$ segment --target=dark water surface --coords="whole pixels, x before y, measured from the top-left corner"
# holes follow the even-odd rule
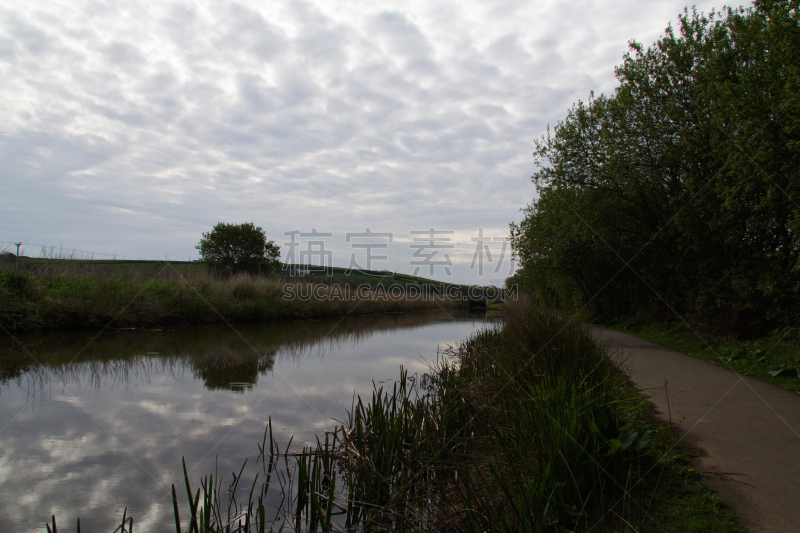
[[[22,346],[6,335],[0,342],[0,531],[45,531],[44,523],[54,513],[59,521],[59,531],[74,531],[76,517],[80,516],[82,532],[111,532],[119,523],[124,507],[134,519],[134,531],[175,531],[170,486],[175,483],[181,501],[185,500],[180,459],[184,456],[194,482],[217,467],[229,479],[247,457],[253,462],[268,419],[271,415],[275,437],[284,446],[293,434],[295,451],[345,418],[355,393],[369,398],[374,382],[391,386],[403,365],[412,374],[427,371],[426,361],[436,360],[437,351],[460,341],[488,324],[484,315],[465,315],[464,310],[376,316],[272,325],[219,326],[165,331],[123,331],[97,336],[87,332],[20,338]]]

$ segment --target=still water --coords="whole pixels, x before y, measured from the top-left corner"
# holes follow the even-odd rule
[[[298,450],[345,418],[355,395],[370,396],[374,384],[391,386],[403,366],[411,374],[424,373],[438,352],[487,326],[487,317],[460,311],[386,315],[271,325],[218,326],[167,331],[123,331],[105,334],[78,333],[3,339],[0,344],[0,531],[45,531],[44,522],[55,513],[61,531],[74,531],[76,517],[80,517],[82,531],[111,532],[119,523],[124,508],[134,519],[134,531],[175,531],[170,488],[174,483],[183,502],[182,456],[194,481],[216,469],[229,477],[249,456],[253,462],[270,415],[276,440],[284,446],[293,435],[292,449]]]

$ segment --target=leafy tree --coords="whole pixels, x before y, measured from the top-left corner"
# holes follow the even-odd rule
[[[237,273],[244,272],[254,274],[269,274],[280,267],[280,251],[278,246],[272,241],[267,240],[265,233],[261,227],[256,227],[253,223],[231,224],[220,222],[213,227],[212,231],[204,233],[200,243],[195,247],[200,251],[201,261],[220,273]]]
[[[688,12],[650,49],[634,42],[616,73],[620,85],[612,96],[591,96],[587,102],[579,102],[536,146],[537,171],[532,178],[540,193],[519,224],[512,224],[512,244],[520,263],[521,282],[544,300],[608,315],[631,314],[653,319],[689,319],[704,327],[747,335],[795,322],[800,316],[800,87],[800,1],[759,0],[750,9],[729,9],[707,15]]]

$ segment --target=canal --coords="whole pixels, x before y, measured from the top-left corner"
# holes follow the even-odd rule
[[[410,314],[397,314],[262,325],[216,326],[167,330],[63,333],[12,338],[7,335],[0,345],[0,531],[45,531],[44,523],[55,513],[61,531],[73,531],[79,515],[82,531],[111,532],[119,524],[124,508],[134,519],[134,531],[175,532],[170,487],[174,484],[185,502],[181,461],[183,457],[194,481],[215,470],[229,479],[248,457],[252,466],[270,416],[277,441],[297,451],[345,419],[355,395],[370,396],[374,385],[391,387],[403,367],[420,376],[448,345],[456,344],[494,321],[485,314],[453,310]]]

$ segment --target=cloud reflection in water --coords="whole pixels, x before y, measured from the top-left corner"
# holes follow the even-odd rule
[[[0,519],[0,530],[35,531],[53,513],[66,525],[73,525],[78,515],[86,530],[106,531],[127,506],[138,530],[172,531],[170,484],[179,482],[182,455],[196,478],[217,468],[223,474],[239,467],[246,457],[255,455],[267,420],[271,415],[277,440],[284,444],[294,435],[293,448],[314,441],[314,435],[333,428],[332,418],[343,419],[355,394],[370,394],[373,382],[397,379],[400,363],[413,373],[426,371],[424,360],[434,360],[438,346],[458,342],[485,324],[482,317],[455,319],[446,312],[361,317],[338,321],[237,326],[237,332],[219,326],[154,332],[124,331],[102,336],[81,352],[92,335],[85,333],[30,337],[22,341],[36,362],[6,339],[0,349],[0,508],[7,510]]]

